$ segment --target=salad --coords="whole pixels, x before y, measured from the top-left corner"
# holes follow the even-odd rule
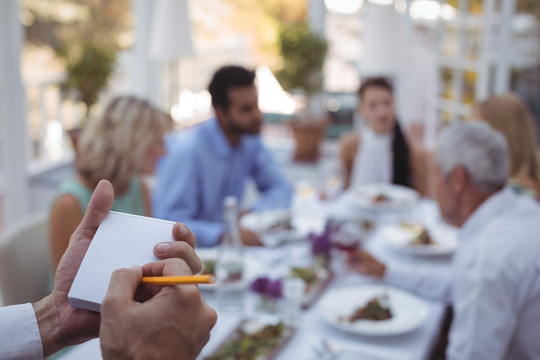
[[[204,360],[263,360],[270,359],[275,351],[279,349],[288,339],[292,333],[291,329],[287,327],[281,322],[274,325],[270,324],[262,326],[255,330],[249,329],[250,322],[246,322],[241,324],[233,333],[229,341],[227,341],[211,355]]]
[[[371,299],[364,305],[358,308],[350,315],[341,319],[342,321],[346,321],[352,323],[361,320],[381,321],[391,319],[393,315],[392,311],[389,305],[389,300],[387,295],[381,295],[383,296],[378,296]]]

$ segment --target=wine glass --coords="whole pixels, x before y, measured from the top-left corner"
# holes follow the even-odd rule
[[[345,264],[348,252],[351,252],[360,249],[364,236],[364,229],[358,224],[351,221],[343,221],[337,226],[335,231],[331,234],[330,239],[334,249],[332,256],[333,260],[333,269],[336,273],[341,274],[345,273]]]

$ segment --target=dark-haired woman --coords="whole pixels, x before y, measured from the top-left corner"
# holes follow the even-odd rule
[[[360,132],[349,133],[343,136],[340,142],[340,157],[343,168],[345,189],[350,186],[371,183],[389,183],[413,188],[422,194],[426,194],[426,168],[425,157],[423,153],[409,145],[395,116],[393,93],[393,88],[389,81],[384,78],[369,78],[364,81],[359,91],[359,104],[357,110],[365,121],[365,125]]]

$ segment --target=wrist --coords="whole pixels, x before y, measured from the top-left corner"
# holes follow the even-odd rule
[[[386,266],[385,264],[381,264],[381,270],[380,268],[379,276],[381,279],[385,277],[386,273]]]
[[[60,312],[51,294],[50,295],[32,304],[36,317],[39,329],[43,349],[43,353],[45,357],[55,353],[65,347],[66,345],[60,329]]]

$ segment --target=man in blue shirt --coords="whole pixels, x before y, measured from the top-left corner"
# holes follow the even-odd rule
[[[222,216],[222,201],[227,196],[235,196],[241,203],[247,182],[252,177],[261,195],[260,199],[247,211],[257,211],[267,209],[289,207],[292,194],[291,187],[268,151],[264,146],[259,135],[263,120],[258,105],[258,96],[254,81],[255,73],[242,67],[234,66],[224,66],[214,74],[209,86],[215,117],[197,127],[190,129],[167,141],[167,154],[158,165],[156,186],[153,196],[154,217],[183,222],[196,234],[198,246],[212,246],[218,243],[223,233]],[[247,245],[260,245],[260,241],[255,234],[245,229],[240,229],[241,241]]]

